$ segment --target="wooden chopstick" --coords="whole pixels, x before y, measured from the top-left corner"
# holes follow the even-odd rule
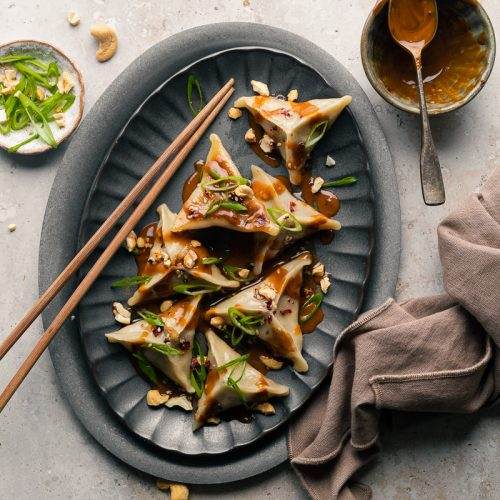
[[[12,396],[68,317],[94,282],[130,232],[137,224],[164,188],[179,167],[222,109],[235,89],[228,85],[231,81],[225,86],[226,93],[209,114],[197,130],[193,134],[172,161],[161,174],[124,224],[120,229],[89,271],[76,288],[63,307],[39,339],[34,348],[17,371],[0,396],[0,412],[2,411]]]
[[[51,301],[71,277],[80,267],[114,226],[119,219],[130,207],[145,188],[157,175],[167,160],[177,153],[183,145],[202,123],[234,84],[234,79],[230,79],[214,96],[200,112],[173,141],[158,158],[144,175],[121,202],[54,281],[40,297],[0,345],[0,361],[9,350]]]

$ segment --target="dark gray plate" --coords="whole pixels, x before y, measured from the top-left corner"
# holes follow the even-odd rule
[[[76,246],[75,229],[90,191],[92,199],[82,229],[89,232],[93,216],[99,221],[99,213],[108,213],[124,194],[123,182],[132,183],[136,177],[166,145],[188,117],[181,98],[173,100],[162,89],[155,97],[158,113],[152,113],[147,104],[139,116],[128,123],[132,114],[157,87],[195,61],[224,50],[259,46],[284,52],[304,60],[322,76],[286,56],[273,54],[281,66],[275,73],[265,73],[272,66],[263,64],[262,72],[252,76],[270,82],[274,91],[298,85],[302,98],[332,94],[352,94],[354,101],[350,108],[352,115],[346,114],[335,124],[331,138],[322,143],[331,145],[339,166],[334,175],[356,171],[363,178],[357,187],[345,193],[353,198],[345,203],[340,218],[346,225],[345,236],[336,240],[331,248],[338,254],[322,258],[331,260],[335,283],[327,321],[322,325],[324,331],[308,336],[306,351],[315,368],[306,377],[297,402],[290,398],[272,427],[305,400],[324,375],[331,356],[332,336],[355,315],[365,288],[364,307],[376,305],[393,293],[399,259],[399,206],[391,158],[383,135],[368,100],[356,82],[335,60],[310,43],[283,31],[256,25],[228,23],[189,30],[159,44],[145,54],[117,79],[92,110],[69,147],[53,188],[46,213],[40,255],[40,285],[44,289],[73,253]],[[89,377],[75,323],[69,322],[51,346],[53,361],[63,387],[78,416],[93,435],[108,449],[131,465],[155,475],[189,482],[204,483],[232,481],[260,473],[286,459],[285,434],[273,431],[268,438],[245,448],[245,453],[229,452],[214,459],[173,455],[136,438],[110,411]],[[116,366],[127,370],[130,365],[119,349],[109,357],[109,346],[102,338],[103,331],[112,326],[108,303],[113,299],[107,286],[113,275],[124,275],[133,268],[116,268],[113,263],[82,306],[82,324],[89,334],[84,348],[94,366],[124,357]],[[255,159],[241,142],[227,139],[244,130],[244,121],[231,123],[222,115],[214,126],[243,170]],[[200,76],[208,95],[224,80],[243,69],[236,62],[261,57],[262,51],[218,55],[216,61],[235,56],[235,65],[228,73],[221,64],[214,64]],[[141,403],[134,402],[135,407],[144,407],[147,414],[129,420],[129,424],[161,421],[173,412],[154,412]],[[238,446],[256,439],[256,434],[245,434],[245,424],[227,424]],[[166,194],[169,205],[178,209],[178,189],[186,173],[179,172]],[[370,241],[367,229],[373,226],[372,270],[365,286]],[[167,85],[184,97],[184,76],[171,79]],[[205,435],[201,442],[206,453],[219,452],[235,445],[209,446]],[[62,294],[44,316],[45,324],[68,295]],[[250,92],[245,86],[249,74],[238,80],[238,94]],[[206,156],[206,140],[193,155],[192,159]],[[97,169],[111,148],[112,153],[100,176]],[[311,83],[307,88],[300,80],[292,81],[290,71]],[[180,444],[161,440],[158,444],[176,449]],[[114,142],[125,126],[126,132],[113,148]],[[169,113],[168,130],[163,121],[167,109]],[[108,396],[114,392],[100,379]],[[374,202],[369,202],[370,183]],[[140,434],[147,438],[148,433],[138,428]],[[203,60],[196,69],[211,62]],[[141,80],[141,88],[133,83]],[[86,308],[94,311],[86,316]],[[127,378],[119,374],[115,380]]]
[[[359,310],[369,272],[374,216],[369,174],[363,143],[352,115],[347,110],[340,117],[315,151],[311,162],[313,175],[331,176],[356,175],[359,179],[355,186],[337,189],[342,204],[338,218],[344,226],[333,243],[326,245],[316,244],[314,252],[332,276],[332,291],[326,296],[323,308],[326,317],[314,333],[304,336],[303,354],[309,365],[308,373],[299,374],[290,367],[267,375],[290,388],[290,396],[275,400],[276,415],[270,416],[256,415],[252,423],[243,423],[236,420],[202,428],[192,433],[192,415],[180,409],[149,408],[144,400],[149,385],[136,373],[125,348],[105,341],[104,333],[118,329],[111,312],[111,303],[117,300],[125,302],[131,291],[111,289],[111,283],[119,278],[136,274],[134,259],[124,250],[117,253],[82,301],[79,308],[80,328],[83,343],[93,375],[111,407],[133,432],[164,449],[192,455],[222,453],[253,442],[285,422],[311,395],[327,374],[332,361],[334,339],[352,320]],[[256,48],[223,52],[196,63],[170,80],[149,98],[126,126],[103,165],[90,193],[82,221],[80,245],[87,241],[116,205],[130,190],[147,169],[191,118],[186,99],[186,84],[189,74],[197,75],[207,96],[211,96],[232,76],[235,80],[235,95],[253,95],[250,78],[266,82],[275,93],[286,95],[291,88],[299,88],[301,100],[341,95],[316,72],[287,54]],[[231,121],[227,115],[229,104],[209,130],[220,136],[243,175],[250,177],[250,164],[262,164],[242,138],[249,126],[246,118]],[[195,160],[206,156],[209,146],[208,134],[200,142],[138,227],[157,219],[155,208],[161,202],[166,202],[173,211],[178,211],[182,204],[181,195],[183,182],[192,174]],[[338,162],[334,170],[324,167],[326,153],[332,155]],[[286,169],[265,168],[272,173],[286,175]],[[81,270],[81,277],[86,274],[93,262],[89,261]]]

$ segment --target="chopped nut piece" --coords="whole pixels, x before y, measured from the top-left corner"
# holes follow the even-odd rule
[[[283,364],[284,363],[268,356],[264,355],[260,355],[259,358],[262,363],[268,368],[274,370],[278,370],[282,368]]]
[[[318,262],[313,266],[312,271],[312,275],[315,276],[324,276],[325,272],[325,266],[321,262]]]
[[[252,128],[249,128],[245,134],[244,138],[246,142],[251,143],[255,143],[257,139],[254,131]]]
[[[65,117],[64,113],[55,113],[54,112],[53,117],[56,123],[59,128],[64,128],[66,124]]]
[[[315,193],[319,192],[321,188],[324,183],[325,182],[323,178],[319,177],[316,177],[311,188],[311,192],[314,193]]]
[[[163,394],[158,391],[159,390],[153,389],[148,391],[146,398],[147,404],[150,406],[159,406],[164,404],[168,401],[170,397],[169,394]]]
[[[293,89],[288,93],[287,98],[288,101],[296,101],[298,98],[298,91],[297,89]]]
[[[113,314],[117,322],[127,325],[131,323],[131,312],[126,309],[120,302],[113,302],[112,307]]]
[[[209,424],[216,425],[218,425],[221,421],[221,419],[217,417],[209,417],[206,422]]]
[[[16,81],[17,79],[17,71],[14,69],[5,69],[4,75],[5,73],[5,79],[8,81]]]
[[[181,396],[172,397],[166,402],[166,406],[170,408],[176,406],[178,406],[182,408],[187,411],[192,411],[193,407],[191,401],[184,395],[179,395]]]
[[[192,247],[197,248],[195,247],[200,247],[201,245],[201,243],[199,241],[195,240],[191,240],[190,244],[191,244]]]
[[[15,231],[17,227],[16,224],[12,223],[7,226],[7,227],[9,231],[9,232],[13,232]]]
[[[142,237],[138,237],[136,243],[138,248],[144,248],[145,244],[146,243],[144,238]]]
[[[271,137],[266,134],[265,133],[259,142],[259,145],[263,152],[267,154],[272,152],[274,145],[274,141]]]
[[[18,83],[17,77],[17,73],[15,69],[5,69],[3,75],[0,75],[0,82],[3,86],[1,90],[1,94],[6,95],[13,93]]]
[[[250,270],[245,268],[243,268],[239,270],[237,274],[238,274],[238,276],[244,279],[248,277],[250,273]]]
[[[251,84],[253,91],[260,95],[265,96],[269,96],[270,94],[267,84],[255,80],[251,80]]]
[[[59,78],[57,83],[57,87],[60,93],[65,94],[65,93],[69,93],[70,91],[74,86],[74,82],[71,76],[68,71],[63,71]]]
[[[183,262],[184,266],[188,269],[192,269],[194,266],[198,257],[195,251],[190,249],[186,254],[183,259]]]
[[[257,289],[257,293],[264,298],[270,300],[274,300],[276,296],[276,292],[273,288],[266,284],[263,285]]]
[[[225,322],[224,318],[219,316],[215,316],[210,319],[210,325],[216,327],[221,327]]]
[[[185,485],[173,483],[169,483],[165,481],[158,479],[156,483],[157,488],[163,491],[170,490],[170,496],[171,500],[188,500],[189,496],[189,489]]]
[[[126,238],[124,247],[130,252],[134,251],[137,245],[137,237],[136,233],[132,230]]]
[[[266,403],[261,403],[255,406],[255,409],[259,412],[265,415],[273,415],[275,414],[275,410],[274,406],[270,403],[268,402],[264,402]]]
[[[4,109],[0,109],[0,123],[3,123],[7,122],[7,117],[6,113]]]
[[[331,282],[327,274],[320,280],[320,286],[323,293],[327,293],[331,285]]]
[[[173,301],[169,300],[166,300],[162,302],[160,306],[160,312],[165,312],[171,308],[173,304]]]
[[[251,187],[247,185],[239,185],[235,190],[234,192],[236,196],[243,198],[249,197],[253,195],[253,191]]]
[[[242,112],[240,109],[233,107],[231,107],[228,112],[228,117],[234,120],[235,120],[241,117],[242,116]]]
[[[336,162],[335,161],[331,156],[327,155],[326,159],[325,164],[327,167],[331,167],[335,166]]]
[[[69,11],[67,17],[67,19],[70,25],[74,27],[78,25],[80,22],[80,16],[74,11]]]
[[[44,101],[46,98],[46,93],[44,88],[40,86],[37,86],[36,89],[36,96],[39,101]]]

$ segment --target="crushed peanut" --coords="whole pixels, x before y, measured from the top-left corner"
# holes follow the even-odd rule
[[[120,302],[113,302],[112,307],[113,314],[115,318],[115,320],[119,323],[127,325],[131,323],[131,312],[124,307]]]
[[[313,266],[312,271],[312,275],[315,276],[324,276],[325,274],[325,265],[320,262],[318,262]]]
[[[313,182],[311,189],[312,194],[313,193],[315,193],[319,192],[324,183],[325,182],[323,178],[319,177],[316,177]]]
[[[81,19],[79,15],[74,11],[69,11],[67,17],[67,19],[70,25],[74,27],[78,25],[79,24]]]
[[[132,230],[126,238],[124,244],[125,242],[125,248],[130,252],[134,251],[137,245],[137,237],[136,232]]]
[[[322,277],[320,281],[320,286],[323,293],[327,293],[331,285],[331,282],[328,276],[329,275],[326,275]]]
[[[238,276],[244,279],[245,279],[249,276],[250,272],[250,270],[245,268],[243,268],[239,270],[237,274],[238,274]]]
[[[54,113],[53,116],[55,122],[59,128],[63,128],[66,126],[66,122],[64,113],[60,112],[61,113]]]
[[[36,96],[39,101],[44,101],[46,98],[46,92],[44,88],[40,86],[37,86],[36,89]]]
[[[209,424],[216,425],[218,425],[221,421],[221,419],[217,417],[209,417],[206,422]]]
[[[267,154],[272,152],[272,151],[274,147],[274,140],[268,135],[266,134],[265,133],[259,142],[259,145],[263,152]]]
[[[255,409],[259,412],[265,415],[273,415],[275,414],[275,410],[274,406],[270,403],[268,402],[264,402],[266,403],[261,403],[255,406]]]
[[[201,242],[200,242],[196,240],[191,240],[190,244],[191,244],[192,247],[197,248],[195,247],[199,247],[201,246]]]
[[[334,159],[329,155],[328,154],[325,161],[325,165],[328,167],[332,167],[335,166],[336,163]]]
[[[171,483],[158,479],[156,483],[157,488],[163,491],[170,490],[170,500],[188,500],[189,496],[189,489],[184,484]]]
[[[10,231],[8,232],[13,232],[15,231],[17,227],[16,224],[12,223],[8,225],[7,228]]]
[[[268,368],[274,370],[278,370],[282,368],[283,364],[283,362],[277,360],[271,357],[264,355],[260,355],[259,358],[262,363]]]
[[[297,89],[293,89],[291,90],[290,90],[287,96],[287,100],[290,101],[296,101],[298,98],[298,91]]]
[[[3,75],[0,75],[0,84],[1,82],[3,87],[1,90],[1,94],[6,95],[13,93],[18,83],[17,77],[17,73],[15,69],[5,69]]]
[[[262,82],[254,80],[251,80],[251,84],[253,91],[260,95],[265,96],[269,96],[270,94],[269,90],[268,85]]]
[[[198,257],[195,251],[190,249],[186,254],[183,259],[183,263],[186,269],[192,269],[194,266]]]
[[[178,406],[182,408],[187,411],[192,411],[193,407],[191,401],[184,395],[179,395],[181,396],[170,397],[166,404],[167,407],[171,408],[175,406]]]
[[[138,237],[136,243],[137,247],[140,248],[144,248],[145,244],[146,243],[144,238],[142,237]]]
[[[236,196],[243,198],[249,197],[253,195],[253,191],[251,187],[247,185],[239,185],[235,190],[234,192]]]
[[[242,112],[240,109],[233,107],[231,107],[228,111],[228,115],[231,119],[235,120],[241,117],[242,116]]]
[[[210,325],[218,328],[219,327],[223,326],[225,322],[224,318],[220,316],[215,316],[210,319]]]
[[[254,130],[251,128],[249,128],[245,134],[244,138],[246,142],[251,143],[255,143],[257,139]]]
[[[160,306],[160,312],[164,313],[165,312],[171,308],[173,304],[173,301],[171,300],[166,300],[162,302]]]
[[[74,82],[71,76],[68,71],[63,71],[59,78],[57,83],[57,87],[60,93],[65,94],[65,93],[69,93],[70,91],[74,86]]]
[[[150,390],[149,390],[146,397],[146,401],[149,406],[155,406],[153,407],[159,406],[164,404],[168,401],[170,397],[169,394],[163,394],[158,391],[159,390],[154,389]]]
[[[269,300],[274,300],[276,297],[276,292],[273,288],[268,285],[264,283],[261,287],[257,289],[257,293],[262,297]]]

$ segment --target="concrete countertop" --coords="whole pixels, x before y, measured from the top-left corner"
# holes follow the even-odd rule
[[[369,85],[362,68],[359,52],[360,32],[373,0],[273,0],[208,0],[132,1],[106,0],[66,1],[0,0],[1,23],[0,44],[20,38],[43,39],[60,47],[80,64],[86,83],[86,108],[87,112],[109,84],[134,59],[159,40],[193,26],[220,21],[252,21],[284,28],[311,40],[342,62],[359,81],[371,100],[387,136],[395,162],[402,207],[402,257],[396,299],[442,292],[441,273],[437,249],[436,228],[441,218],[460,205],[466,195],[482,184],[490,171],[500,163],[500,73],[498,62],[485,89],[469,105],[450,115],[434,119],[432,124],[447,189],[447,203],[440,207],[425,207],[421,197],[418,166],[419,146],[419,119],[396,110],[383,101]],[[45,353],[0,417],[0,498],[18,500],[36,498],[164,498],[151,479],[127,467],[105,451],[86,433],[70,410],[58,388],[50,358]],[[481,415],[463,416],[431,415],[394,417],[381,454],[362,479],[373,487],[375,499],[438,498],[500,498],[500,435],[497,414],[485,412]],[[0,299],[0,333],[5,335],[37,297],[38,253],[39,237],[47,199],[57,166],[65,147],[42,158],[20,158],[0,152],[0,274],[4,286]],[[305,498],[296,478],[286,466],[252,482],[220,487],[192,488],[192,498]],[[104,65],[95,61],[95,44],[88,31],[96,20],[115,24],[119,34],[119,53]],[[0,383],[3,388],[42,330],[38,320],[0,364]],[[500,4],[492,0],[482,2],[500,34]],[[73,29],[65,20],[68,10],[76,10],[82,17],[81,25]],[[7,224],[17,223],[17,231],[8,233]]]

